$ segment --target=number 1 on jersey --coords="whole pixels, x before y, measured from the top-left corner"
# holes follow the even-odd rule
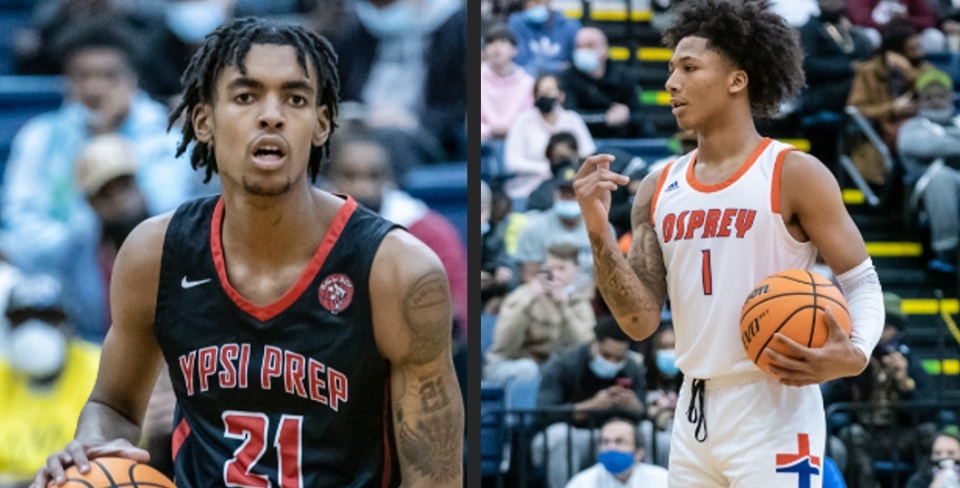
[[[271,484],[268,476],[250,473],[267,449],[266,439],[269,428],[269,418],[263,413],[251,412],[227,411],[222,415],[225,426],[225,437],[244,440],[243,444],[234,452],[234,457],[224,464],[224,479],[226,486],[241,488],[270,488]],[[301,440],[302,416],[283,415],[276,436],[274,447],[278,450],[280,488],[302,488]]]
[[[705,295],[712,295],[712,283],[710,253],[710,249],[702,250],[703,255],[702,276],[703,290]]]

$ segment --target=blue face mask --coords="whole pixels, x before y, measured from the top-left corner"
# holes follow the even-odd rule
[[[550,12],[547,6],[543,5],[539,5],[522,12],[527,21],[534,24],[543,24],[549,19]]]
[[[557,200],[553,207],[554,212],[561,217],[570,219],[578,217],[581,215],[581,209],[577,201],[565,200]]]
[[[214,0],[204,0],[202,1],[176,2],[169,2],[166,7],[166,22],[171,31],[184,42],[194,44],[202,43],[205,36],[213,31],[226,20],[226,12],[222,2]]]
[[[391,5],[382,8],[378,8],[365,1],[360,1],[355,4],[356,12],[361,22],[377,38],[392,36],[406,31],[416,24],[417,16],[415,5],[405,0],[399,0]]]
[[[490,226],[489,222],[483,222],[482,225],[481,235],[484,235],[489,232],[490,228]]]
[[[612,379],[626,366],[626,360],[619,363],[613,363],[608,361],[599,355],[596,355],[590,365],[592,371],[598,378],[605,379]]]
[[[675,350],[657,350],[656,364],[657,368],[666,375],[672,378],[677,374],[679,370],[675,364]]]
[[[578,49],[573,52],[573,62],[577,69],[582,72],[587,73],[593,72],[595,70],[599,67],[599,56],[597,52],[592,50]]]
[[[634,453],[622,452],[614,450],[604,452],[600,453],[599,458],[599,462],[611,473],[615,475],[623,472],[630,468],[634,462]]]

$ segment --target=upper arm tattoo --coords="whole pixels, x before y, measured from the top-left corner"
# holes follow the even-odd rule
[[[666,271],[661,247],[655,230],[651,222],[652,199],[645,202],[636,201],[632,214],[633,237],[627,259],[629,264],[651,295],[661,310],[666,300],[667,288]]]
[[[442,353],[450,349],[452,320],[450,309],[451,300],[448,283],[445,274],[441,271],[433,271],[421,277],[409,290],[403,298],[402,309],[404,322],[409,332],[410,341],[405,360],[413,364],[425,364],[435,359]]]

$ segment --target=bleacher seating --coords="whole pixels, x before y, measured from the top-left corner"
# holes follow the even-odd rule
[[[422,200],[433,210],[447,218],[457,229],[462,243],[468,243],[467,227],[468,223],[468,170],[467,163],[463,162],[413,168],[407,173],[404,189],[413,196]]]
[[[480,407],[481,415],[480,425],[481,473],[482,477],[494,476],[498,474],[503,457],[504,436],[502,415],[499,413],[505,408],[505,396],[503,388],[491,386],[482,382],[481,387],[481,403]]]
[[[12,75],[15,71],[15,62],[13,54],[13,42],[17,31],[31,26],[31,15],[34,2],[29,0],[1,0],[0,5],[0,75]]]
[[[485,314],[481,314],[481,326],[480,349],[481,360],[482,364],[485,364],[485,354],[492,344],[494,339],[494,334],[497,317]]]

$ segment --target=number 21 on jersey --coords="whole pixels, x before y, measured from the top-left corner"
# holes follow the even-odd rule
[[[269,428],[269,419],[265,414],[257,412],[225,411],[222,416],[225,427],[224,437],[243,440],[243,444],[234,452],[234,457],[225,463],[223,471],[225,486],[243,488],[271,488],[271,482],[267,476],[253,473],[254,467],[266,451],[267,447],[266,439]],[[282,415],[273,446],[277,449],[278,473],[280,480],[280,488],[302,488],[301,447],[301,432],[303,421],[303,416]]]

